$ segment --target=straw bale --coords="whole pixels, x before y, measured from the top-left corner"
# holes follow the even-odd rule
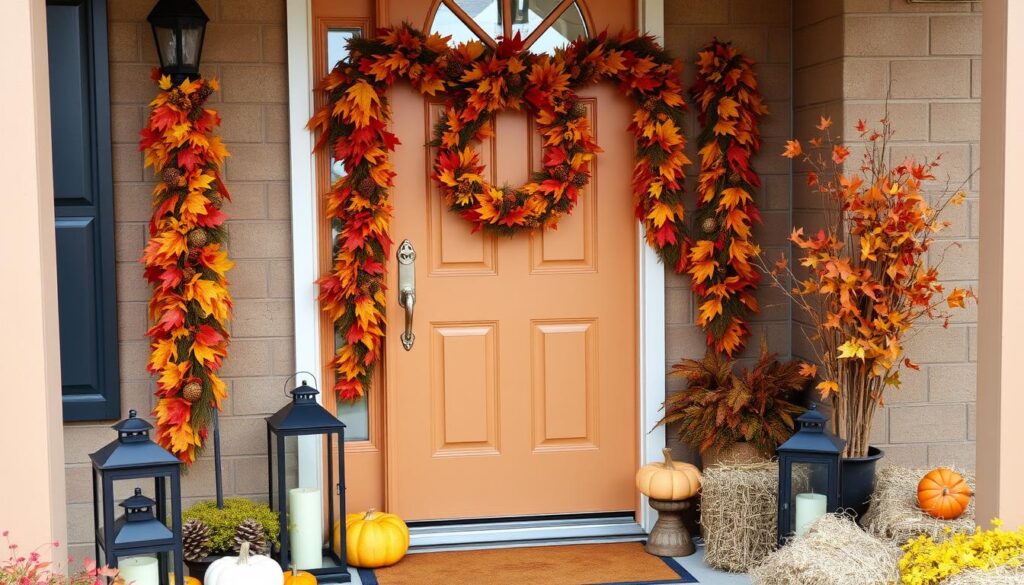
[[[705,543],[705,561],[710,567],[733,572],[745,572],[757,565],[775,549],[777,544],[776,519],[777,512],[778,466],[775,462],[763,463],[711,466],[704,470],[700,510],[700,517]]]
[[[918,507],[916,498],[918,481],[929,471],[922,469],[910,469],[894,466],[890,466],[879,470],[869,509],[861,520],[862,526],[875,536],[892,540],[898,544],[902,544],[919,535],[924,534],[930,536],[937,542],[945,541],[949,536],[948,528],[955,532],[972,532],[975,525],[974,498],[961,518],[951,520],[941,520],[928,515]],[[973,492],[975,488],[974,474],[956,470],[963,475]]]

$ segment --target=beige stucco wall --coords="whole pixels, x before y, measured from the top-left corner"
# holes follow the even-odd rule
[[[753,166],[762,177],[763,187],[756,198],[765,222],[754,229],[754,238],[771,257],[788,250],[791,192],[790,165],[788,160],[778,156],[791,132],[792,101],[791,26],[792,0],[665,0],[665,46],[676,56],[685,61],[684,80],[687,87],[692,83],[695,73],[694,61],[699,50],[713,37],[732,41],[736,47],[756,62],[755,69],[769,112],[760,125],[764,143],[761,154],[753,159]],[[666,371],[680,358],[701,358],[705,351],[705,335],[696,323],[696,313],[688,277],[666,269]],[[790,355],[790,301],[764,281],[757,293],[763,311],[752,320],[752,335],[738,363],[746,365],[757,355],[759,339],[764,334],[771,350],[785,357]],[[686,154],[696,163],[688,169],[687,198],[691,206],[699,167],[697,137],[700,131],[695,110],[687,115],[686,135],[689,141]],[[677,441],[676,429],[669,428],[667,439],[676,457],[696,462],[697,455]],[[681,379],[668,377],[667,393],[680,392],[686,385]]]
[[[228,274],[235,305],[231,347],[222,371],[230,392],[222,417],[225,494],[266,495],[264,417],[284,404],[283,382],[294,370],[290,208],[288,184],[287,80],[284,0],[200,0],[210,19],[203,55],[203,76],[220,78],[224,92],[215,94],[211,103],[224,119],[220,133],[232,154],[226,165],[226,182],[234,200],[223,208],[228,215],[229,251],[237,266]],[[122,409],[151,410],[155,386],[145,368],[148,357],[146,305],[150,293],[138,259],[146,239],[153,179],[144,166],[136,142],[156,86],[150,81],[150,70],[157,61],[150,28],[144,19],[154,3],[137,0],[108,0],[116,236],[117,281]],[[108,423],[65,425],[69,538],[72,545],[91,542],[91,498],[88,471],[88,454],[114,437]],[[186,503],[214,496],[212,449],[196,463],[183,482]],[[91,550],[73,545],[72,553],[79,557]]]
[[[819,115],[831,116],[858,158],[856,120],[878,121],[887,107],[896,130],[891,158],[897,162],[910,155],[928,158],[942,152],[942,163],[936,174],[941,189],[949,176],[952,190],[980,164],[981,4],[964,2],[910,4],[904,0],[797,0],[795,25],[796,133],[802,139],[814,135]],[[904,370],[903,388],[886,394],[887,407],[876,419],[873,442],[885,450],[887,463],[914,466],[953,464],[973,468],[975,459],[976,306],[957,314],[948,327],[925,323],[906,344],[908,357],[922,365],[920,371]],[[965,187],[969,197],[965,206],[948,208],[945,217],[953,223],[932,248],[930,262],[940,263],[940,275],[947,286],[977,286],[979,180],[977,175]],[[815,223],[817,200],[799,180],[794,183],[794,225],[806,225]],[[793,337],[795,355],[810,355],[796,314]]]

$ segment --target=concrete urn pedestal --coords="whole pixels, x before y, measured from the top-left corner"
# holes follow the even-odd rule
[[[648,537],[645,549],[651,555],[673,557],[689,556],[695,553],[696,549],[691,536],[683,521],[682,513],[691,507],[691,499],[675,501],[667,500],[659,500],[651,498],[648,502],[650,506],[659,513],[659,517]]]

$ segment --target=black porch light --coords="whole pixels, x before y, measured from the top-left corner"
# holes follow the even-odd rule
[[[299,387],[291,390],[292,402],[267,419],[268,467],[268,490],[270,507],[278,513],[281,528],[279,562],[284,569],[292,568],[309,572],[323,582],[339,583],[351,581],[346,561],[345,518],[344,423],[317,402],[319,391],[302,381]],[[326,448],[326,477],[321,485],[300,485],[292,478],[296,469],[295,461],[301,441],[312,441]]]
[[[174,573],[174,585],[184,585],[181,527],[180,460],[151,440],[148,433],[154,427],[131,410],[128,418],[112,426],[118,433],[118,438],[91,455],[96,558],[101,559],[109,566],[121,569],[127,580],[135,581],[139,585],[168,585],[171,581],[169,574]],[[134,486],[134,494],[115,506],[115,489],[126,484]],[[152,479],[154,499],[147,497],[139,486]]]
[[[777,448],[779,468],[778,507],[778,542],[781,547],[793,536],[800,534],[816,519],[828,513],[837,511],[840,504],[840,458],[846,442],[826,431],[828,419],[813,406],[797,419],[799,429],[789,440]]]
[[[159,0],[147,18],[152,27],[162,73],[170,76],[176,85],[185,79],[199,79],[199,66],[206,26],[209,19],[196,0]]]

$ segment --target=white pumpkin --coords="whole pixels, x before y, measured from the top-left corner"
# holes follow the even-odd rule
[[[238,557],[224,557],[213,562],[206,571],[204,582],[208,585],[283,585],[284,581],[283,571],[278,563],[269,557],[261,555],[251,555],[249,550],[250,546],[248,542],[243,542]]]

